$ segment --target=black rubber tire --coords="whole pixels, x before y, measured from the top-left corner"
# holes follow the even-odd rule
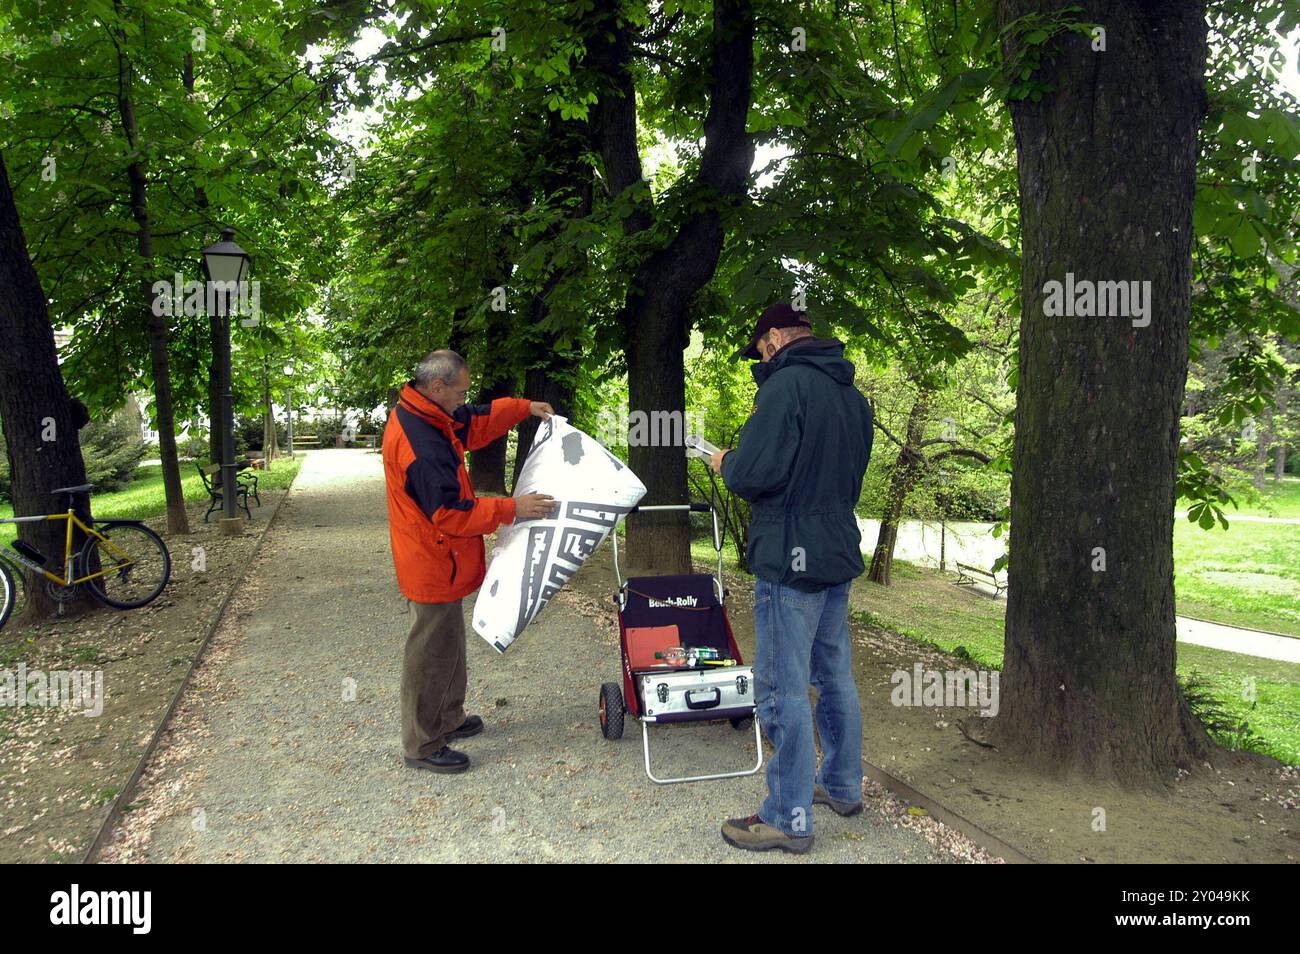
[[[18,584],[6,561],[0,561],[0,630],[6,624],[18,599]]]
[[[8,620],[12,620],[16,616],[22,616],[26,610],[29,598],[29,592],[25,569],[20,565],[0,557],[0,564],[4,564],[6,568],[12,576],[16,585],[15,594],[12,607],[8,615]]]
[[[752,728],[753,720],[753,716],[743,716],[729,719],[732,728],[736,730],[746,730]]]
[[[616,683],[609,682],[602,685],[600,692],[599,707],[598,711],[603,735],[607,739],[615,740],[622,737],[624,728],[624,715],[625,709],[621,686]]]
[[[154,587],[143,597],[128,601],[112,598],[103,591],[101,581],[97,578],[84,584],[95,599],[107,606],[119,609],[139,608],[151,602],[161,594],[170,578],[171,562],[169,551],[163,539],[156,533],[142,524],[123,521],[119,522],[110,521],[101,523],[96,520],[95,529],[111,539],[115,530],[134,536],[139,534],[153,542],[162,555],[162,572]],[[87,567],[91,565],[92,557],[97,550],[98,538],[89,535],[81,551],[79,576],[87,575]]]

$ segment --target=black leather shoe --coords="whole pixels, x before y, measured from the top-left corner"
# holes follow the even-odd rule
[[[424,769],[440,773],[458,773],[467,770],[470,764],[470,758],[464,754],[445,746],[441,749],[422,759],[404,758],[405,763],[410,767]]]
[[[481,733],[484,728],[483,720],[478,715],[471,715],[466,718],[463,724],[451,732],[447,733],[446,738],[449,741],[471,737]]]

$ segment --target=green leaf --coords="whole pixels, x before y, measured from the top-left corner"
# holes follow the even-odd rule
[[[898,155],[904,146],[915,133],[929,129],[939,121],[955,99],[962,86],[965,73],[952,78],[942,86],[936,89],[923,100],[924,105],[918,109],[886,144],[886,151],[892,155]],[[912,154],[913,158],[920,148],[919,143]]]
[[[1258,254],[1261,248],[1261,243],[1259,234],[1251,221],[1243,216],[1239,216],[1237,224],[1229,235],[1229,242],[1235,254],[1240,257],[1248,258]]]

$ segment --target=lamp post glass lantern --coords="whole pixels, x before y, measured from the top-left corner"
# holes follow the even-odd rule
[[[203,271],[208,281],[205,299],[210,315],[214,308],[222,324],[216,365],[221,376],[222,455],[221,468],[223,515],[226,520],[236,519],[237,481],[234,454],[233,389],[231,360],[231,307],[234,296],[238,295],[251,267],[251,257],[233,241],[234,230],[227,227],[222,232],[220,241],[202,250]]]

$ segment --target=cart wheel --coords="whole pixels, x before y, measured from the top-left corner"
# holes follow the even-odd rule
[[[729,720],[732,727],[736,730],[746,730],[751,728],[753,724],[753,716],[744,716],[742,717],[734,717]]]
[[[622,737],[624,726],[624,703],[621,687],[616,683],[604,683],[600,690],[599,715],[602,732],[606,739],[618,739]]]

